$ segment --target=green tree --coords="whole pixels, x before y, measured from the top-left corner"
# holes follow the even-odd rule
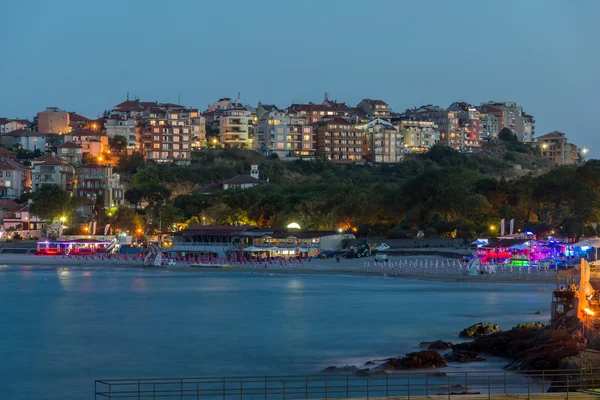
[[[132,174],[136,173],[140,169],[145,168],[145,160],[143,154],[138,152],[134,152],[130,155],[124,154],[119,158],[118,163],[118,167],[120,171],[125,173]]]
[[[59,185],[50,184],[48,185],[43,185],[33,193],[31,209],[32,213],[41,219],[50,223],[56,221],[62,216],[70,215],[73,210],[69,194]]]
[[[124,206],[120,206],[113,216],[111,220],[111,224],[115,229],[119,229],[122,231],[126,231],[134,235],[138,228],[142,228],[142,223],[141,219],[137,214],[134,209]]]
[[[120,135],[116,135],[112,138],[109,138],[109,145],[112,150],[118,155],[124,150],[126,150],[128,143],[128,139],[124,136]]]
[[[97,163],[97,159],[90,153],[86,152],[87,153],[83,153],[82,158],[82,164],[95,164]]]

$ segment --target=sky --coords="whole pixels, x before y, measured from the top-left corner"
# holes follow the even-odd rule
[[[3,2],[0,29],[0,117],[31,117],[50,105],[93,118],[130,96],[139,95],[143,101],[176,102],[203,109],[221,97],[236,97],[240,92],[242,104],[273,103],[283,107],[295,102],[321,102],[328,91],[330,99],[355,104],[365,97],[385,100],[395,112],[430,103],[446,107],[453,102],[515,101],[536,118],[536,136],[555,130],[564,131],[573,143],[590,149],[590,157],[600,157],[600,128],[597,123],[600,94],[600,23],[600,0],[462,0],[321,1],[184,0],[174,1],[138,0],[23,0]]]

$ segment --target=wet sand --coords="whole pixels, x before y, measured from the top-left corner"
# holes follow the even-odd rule
[[[46,266],[67,267],[72,266],[123,267],[165,271],[201,273],[207,271],[216,271],[300,274],[336,274],[374,276],[385,276],[391,278],[400,278],[447,282],[531,283],[551,283],[556,282],[556,274],[554,270],[546,272],[538,272],[534,269],[529,275],[525,270],[515,269],[511,272],[507,271],[500,271],[496,274],[468,275],[462,270],[457,267],[435,268],[431,267],[427,269],[421,268],[406,269],[380,264],[375,268],[373,257],[357,259],[341,259],[339,263],[334,259],[313,259],[309,262],[288,264],[288,265],[271,264],[235,265],[230,268],[217,268],[191,267],[187,264],[172,266],[153,267],[143,266],[141,260],[137,259],[102,260],[82,257],[78,258],[64,258],[60,256],[36,256],[32,254],[0,254],[0,269],[3,265],[10,266]],[[432,256],[392,256],[392,263],[409,261],[415,264],[427,262],[431,264],[447,262],[447,257]]]

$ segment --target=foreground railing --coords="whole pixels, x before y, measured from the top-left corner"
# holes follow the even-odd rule
[[[569,392],[586,390],[591,392],[600,382],[600,370],[578,370],[541,371],[529,371],[525,374],[504,371],[405,373],[367,376],[351,375],[266,376],[260,377],[182,378],[95,380],[95,399],[163,399],[252,400],[337,399],[387,397],[410,397],[441,395],[450,398],[467,394],[478,394],[491,399],[493,394],[522,394],[529,398],[539,397],[548,391],[557,392],[566,392],[564,397],[569,398]]]

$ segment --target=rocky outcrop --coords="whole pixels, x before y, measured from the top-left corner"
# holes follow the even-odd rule
[[[465,329],[459,333],[459,337],[467,338],[476,337],[480,337],[500,332],[499,326],[497,324],[487,323],[482,323],[480,322],[469,327]]]
[[[543,328],[547,326],[548,325],[542,322],[527,322],[529,323],[525,323],[519,324],[515,327],[521,329],[530,328]]]
[[[445,367],[446,364],[442,357],[438,352],[429,350],[410,353],[402,357],[392,358],[386,360],[375,368],[377,370],[393,371],[398,370],[427,369]]]
[[[435,340],[437,341],[429,342],[421,342],[419,346],[427,348],[429,350],[447,350],[452,348],[453,344],[454,343],[444,341],[442,340]]]
[[[453,351],[471,351],[507,358],[512,361],[506,368],[516,370],[546,370],[557,369],[563,359],[576,355],[583,346],[583,339],[578,335],[579,323],[576,317],[563,317],[561,321],[556,321],[550,326],[542,328],[520,328],[516,327],[508,331],[499,332],[480,337],[471,342],[461,343],[453,346]],[[557,329],[555,325],[562,328]]]
[[[474,351],[464,350],[455,350],[450,353],[444,354],[443,359],[448,362],[456,362],[463,363],[472,362],[485,361],[485,359],[481,357],[478,357],[478,353]]]

